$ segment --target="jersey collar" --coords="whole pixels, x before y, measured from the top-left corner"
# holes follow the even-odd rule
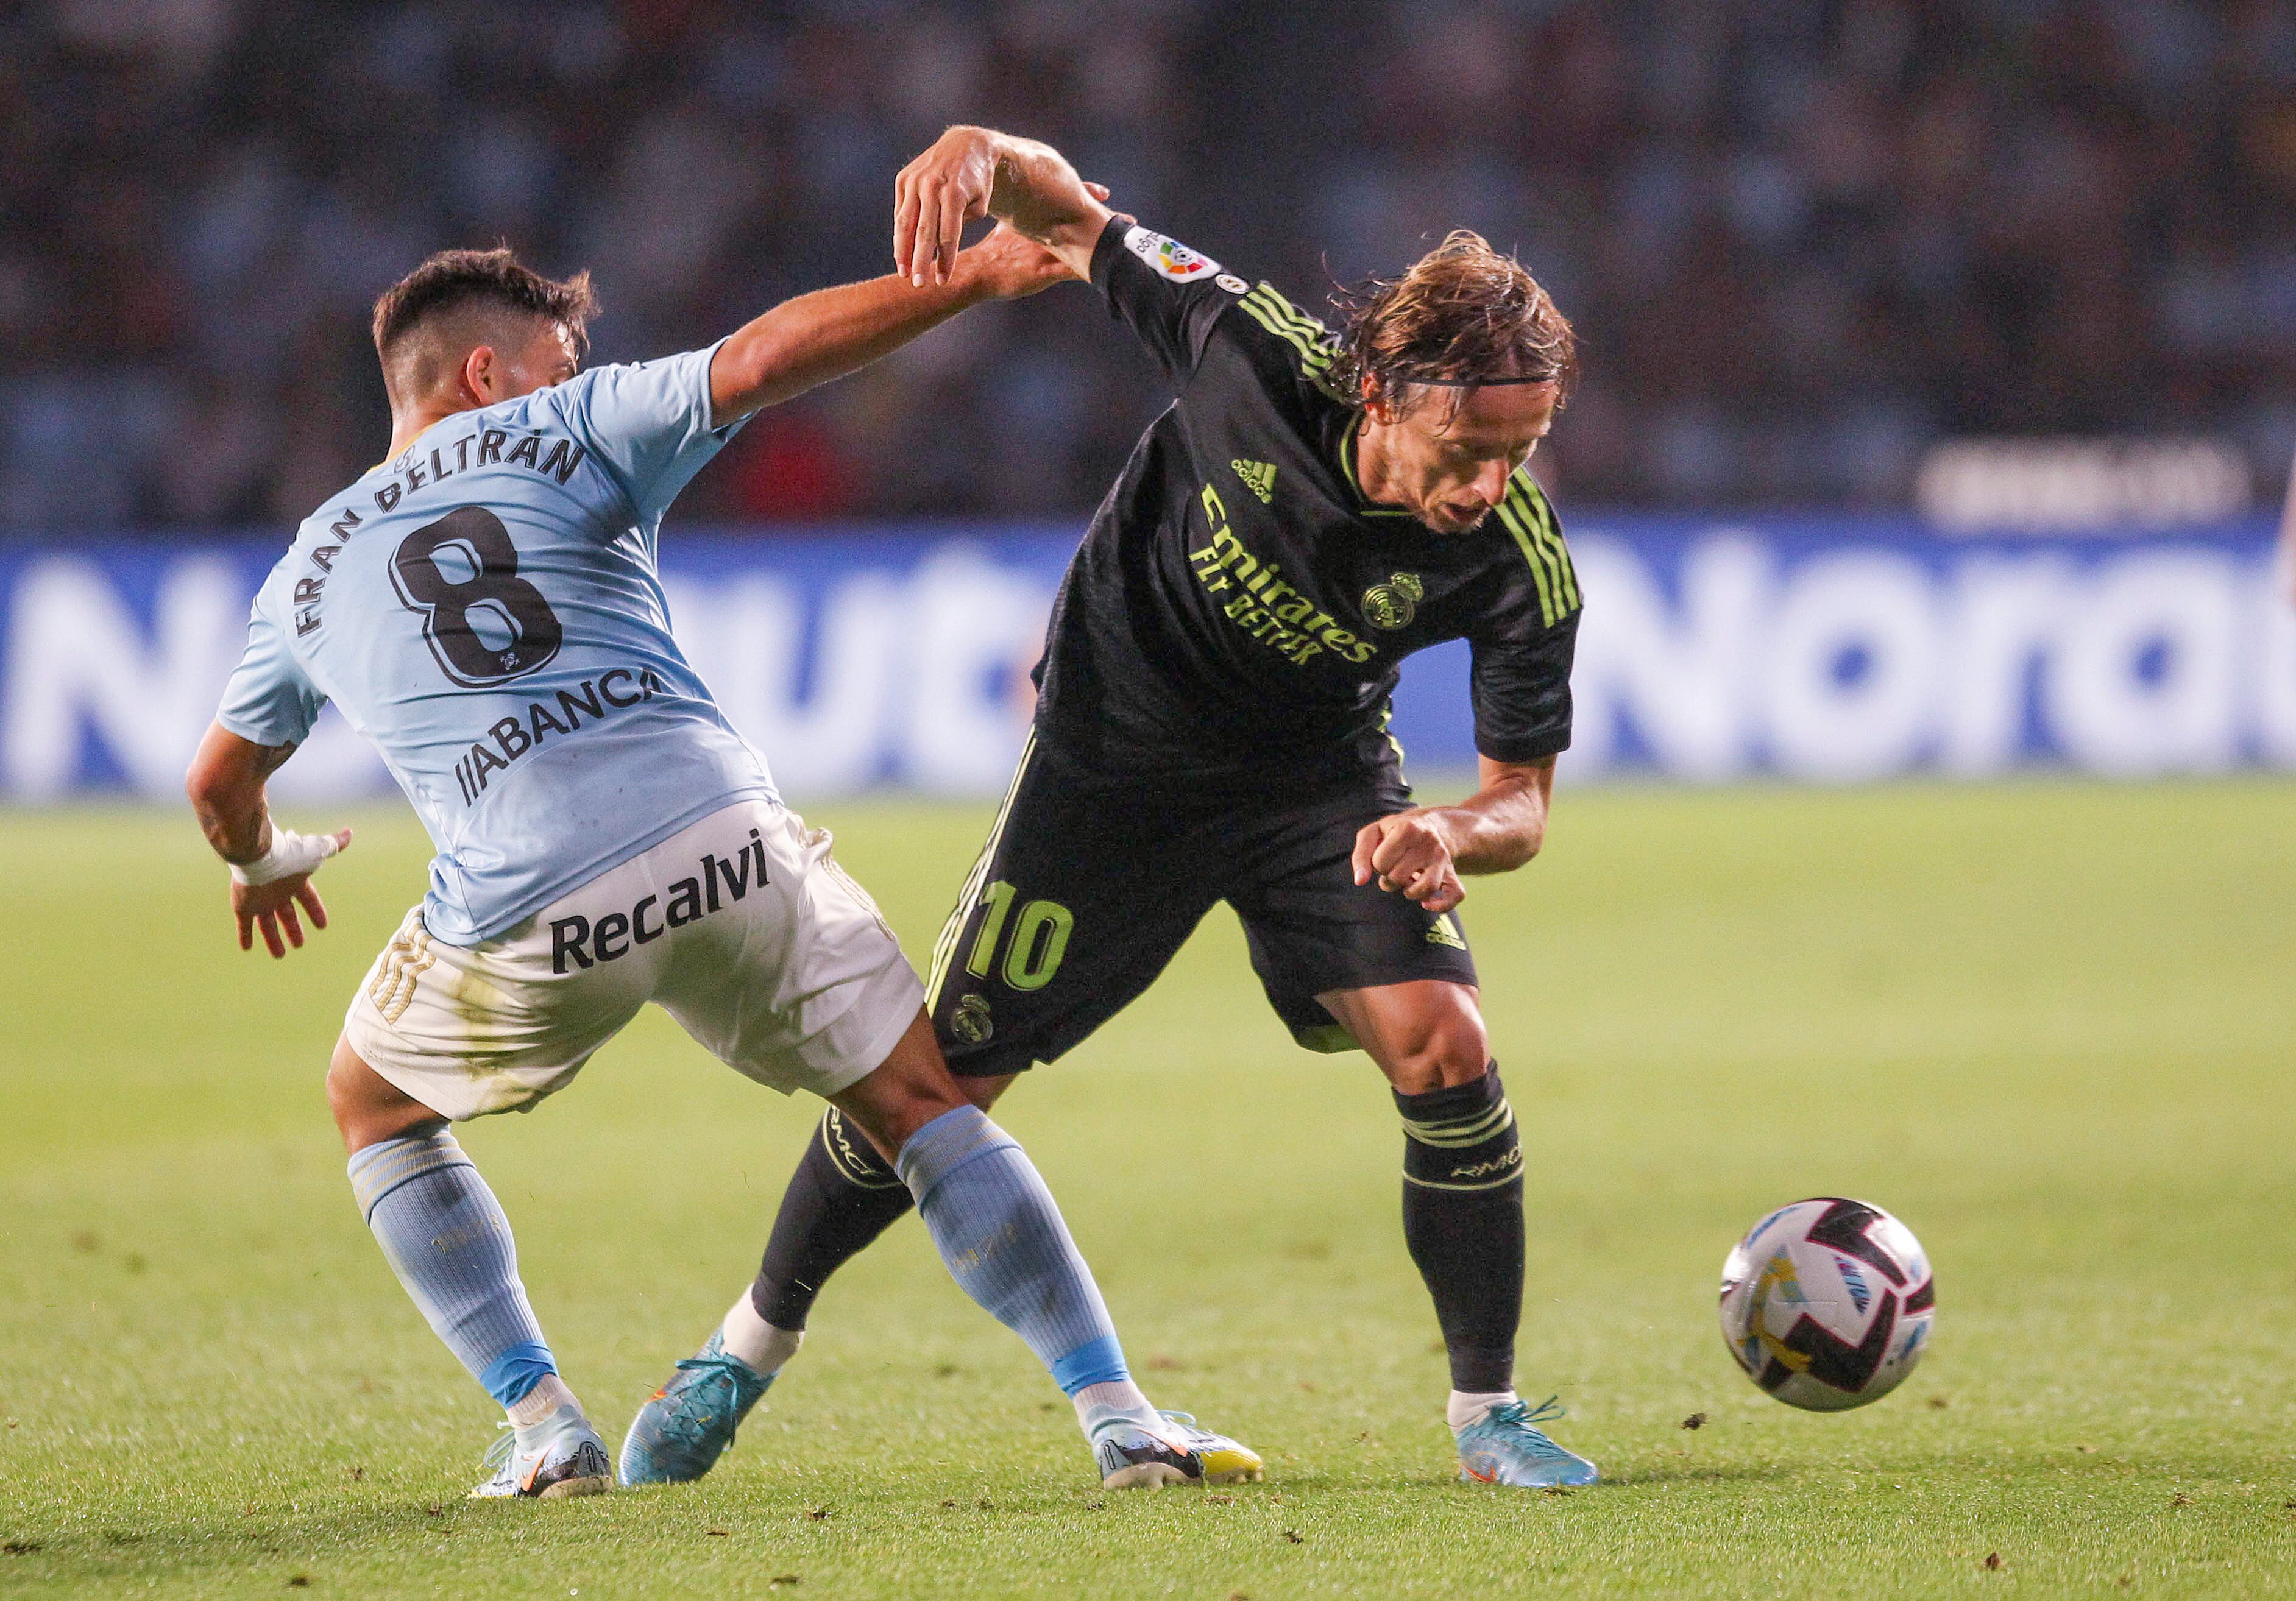
[[[362,477],[367,476],[410,454],[422,439],[446,421],[465,413],[458,412],[447,413],[419,431],[403,450],[371,466]]]
[[[1412,517],[1407,509],[1378,505],[1370,502],[1362,490],[1356,470],[1356,441],[1363,414],[1359,410],[1351,413],[1339,440],[1337,449],[1338,462],[1343,477],[1354,496],[1356,515],[1365,517]]]

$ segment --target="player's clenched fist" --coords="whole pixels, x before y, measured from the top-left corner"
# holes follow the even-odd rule
[[[1390,815],[1364,827],[1357,835],[1352,857],[1355,882],[1360,886],[1376,880],[1381,890],[1398,892],[1432,913],[1450,911],[1464,901],[1466,893],[1456,869],[1452,846],[1437,816],[1423,809]]]

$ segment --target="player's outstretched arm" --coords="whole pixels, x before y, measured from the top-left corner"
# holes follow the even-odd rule
[[[268,777],[291,755],[295,747],[257,745],[215,723],[205,736],[186,777],[186,792],[209,844],[232,869],[232,900],[242,950],[252,949],[253,934],[258,927],[272,956],[283,958],[289,944],[299,949],[305,942],[297,908],[308,915],[315,928],[324,929],[327,920],[324,903],[309,882],[311,874],[322,862],[348,846],[353,833],[348,829],[324,835],[305,835],[273,827],[264,789]]]
[[[720,345],[710,366],[713,424],[720,427],[856,371],[982,300],[1020,298],[1078,276],[1059,257],[1003,225],[957,256],[947,280],[921,292],[897,275],[815,291],[781,304],[742,328]]]
[[[993,215],[1056,255],[1078,279],[1088,279],[1095,246],[1111,216],[1106,188],[1084,182],[1065,158],[1046,144],[985,128],[962,126],[951,128],[903,169],[897,178],[893,252],[898,273],[919,288],[945,283],[951,276],[963,229],[972,219]]]
[[[1554,761],[1551,756],[1537,763],[1515,764],[1479,757],[1480,782],[1476,794],[1456,805],[1415,808],[1381,819],[1359,830],[1353,851],[1354,878],[1358,885],[1376,880],[1382,890],[1398,892],[1438,914],[1456,908],[1466,897],[1461,875],[1509,871],[1526,864],[1542,846],[1551,798]]]

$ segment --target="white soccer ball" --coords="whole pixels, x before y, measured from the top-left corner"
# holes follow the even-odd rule
[[[1818,1197],[1797,1202],[1765,1216],[1729,1254],[1722,1275],[1719,1313],[1722,1334],[1735,1360],[1759,1388],[1785,1403],[1811,1410],[1840,1410],[1868,1404],[1891,1391],[1912,1371],[1927,1344],[1934,1318],[1934,1286],[1927,1256],[1911,1231],[1888,1213],[1853,1199]]]

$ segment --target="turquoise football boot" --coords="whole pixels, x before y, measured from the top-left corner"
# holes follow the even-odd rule
[[[1561,1418],[1567,1413],[1552,1395],[1534,1409],[1517,1400],[1493,1406],[1478,1420],[1457,1434],[1461,1478],[1478,1483],[1533,1488],[1573,1487],[1595,1483],[1600,1476],[1596,1466],[1558,1444],[1532,1425]]]
[[[620,1454],[618,1476],[625,1487],[692,1481],[704,1476],[734,1442],[738,1427],[770,1386],[775,1375],[762,1375],[723,1350],[721,1331],[713,1333],[697,1357],[679,1360],[674,1376],[649,1399],[632,1423]]]

